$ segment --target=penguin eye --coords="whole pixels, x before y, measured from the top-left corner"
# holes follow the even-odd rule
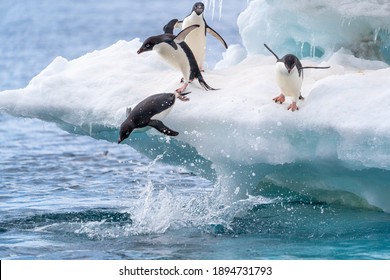
[[[149,44],[148,42],[145,46],[146,48],[150,48],[151,46],[150,42]]]
[[[126,131],[126,136],[129,136],[130,134],[130,132],[128,131]]]

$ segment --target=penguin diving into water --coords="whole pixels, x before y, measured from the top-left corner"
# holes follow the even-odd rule
[[[213,29],[206,23],[203,13],[205,9],[204,3],[200,2],[196,2],[193,6],[191,14],[186,17],[183,21],[178,21],[175,26],[176,28],[180,28],[184,29],[192,25],[199,25],[199,28],[195,30],[185,38],[185,41],[191,49],[194,55],[200,69],[202,72],[204,69],[204,64],[206,53],[206,34],[208,33],[215,37],[227,50],[228,46],[224,39]]]
[[[303,79],[303,69],[309,69],[307,68],[317,69],[327,69],[331,66],[323,67],[307,66],[303,67],[299,59],[295,55],[289,54],[285,55],[284,57],[280,58],[265,44],[263,45],[275,56],[277,60],[276,65],[276,81],[281,91],[281,94],[273,99],[276,103],[282,104],[285,100],[285,96],[288,96],[292,98],[292,103],[288,106],[288,110],[294,111],[299,109],[297,105],[298,100],[302,100],[304,99],[301,94],[301,90]]]
[[[205,90],[216,90],[208,85],[205,81],[202,75],[195,58],[191,50],[184,40],[188,34],[199,27],[199,25],[193,25],[184,29],[177,35],[172,34],[173,30],[173,25],[179,20],[172,20],[164,27],[165,33],[163,34],[149,37],[145,40],[140,48],[136,53],[140,54],[144,52],[155,50],[170,66],[182,72],[184,85],[176,90],[177,94],[184,92],[189,83],[193,81],[196,78]]]
[[[188,97],[184,97],[189,93],[176,94],[172,93],[161,93],[152,95],[144,99],[133,108],[128,108],[126,113],[127,117],[125,121],[120,125],[118,144],[128,138],[133,131],[136,130],[144,131],[151,127],[152,127],[164,134],[171,136],[177,136],[179,133],[165,126],[161,119],[165,118],[169,114],[175,102],[176,97],[183,101],[187,101]]]

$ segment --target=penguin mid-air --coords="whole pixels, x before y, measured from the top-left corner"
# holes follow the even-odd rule
[[[208,85],[205,81],[202,75],[195,58],[191,50],[184,40],[188,34],[199,27],[199,25],[193,25],[186,28],[177,35],[172,34],[173,29],[172,25],[179,20],[172,20],[164,28],[165,32],[164,34],[153,36],[146,39],[137,53],[140,54],[147,51],[155,51],[172,67],[181,71],[184,83],[183,86],[176,90],[177,93],[183,93],[190,82],[191,82],[196,78],[205,90],[216,90]]]
[[[146,130],[150,127],[152,127],[164,134],[171,136],[177,136],[179,133],[165,126],[161,119],[166,117],[175,103],[176,97],[184,101],[189,100],[184,96],[189,93],[180,94],[168,93],[161,93],[152,95],[144,99],[133,108],[127,108],[127,118],[120,126],[118,143],[120,143],[130,136],[130,135],[135,129],[142,130],[142,129]]]
[[[288,106],[288,110],[294,111],[299,109],[297,105],[298,100],[302,100],[304,99],[301,94],[301,90],[303,79],[303,69],[311,68],[314,69],[327,69],[331,66],[324,67],[320,67],[310,66],[303,67],[299,59],[295,55],[289,54],[285,55],[284,57],[280,58],[265,44],[263,45],[275,56],[277,60],[276,65],[276,81],[281,91],[281,94],[273,99],[276,103],[282,104],[285,100],[285,96],[288,96],[292,98],[292,103]]]
[[[180,28],[184,29],[192,25],[199,25],[199,28],[195,30],[185,38],[185,41],[191,49],[194,54],[196,60],[201,71],[205,70],[204,69],[204,64],[206,53],[206,36],[207,32],[213,36],[222,43],[222,44],[227,50],[228,46],[225,41],[215,30],[208,26],[204,18],[203,11],[204,13],[205,7],[202,2],[198,2],[193,5],[192,12],[182,21],[178,21],[175,26],[176,28]]]

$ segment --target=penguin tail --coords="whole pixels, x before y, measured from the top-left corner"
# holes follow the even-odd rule
[[[199,73],[196,78],[198,79],[200,85],[206,90],[218,90],[214,88],[207,84],[202,75]]]

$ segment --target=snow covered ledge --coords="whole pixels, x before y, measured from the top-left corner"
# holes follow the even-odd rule
[[[127,143],[136,146],[144,153],[158,145],[169,148],[171,155],[181,159],[179,163],[191,169],[193,162],[186,153],[190,149],[194,149],[195,153],[211,163],[211,167],[217,171],[220,180],[235,190],[239,184],[240,192],[244,195],[266,177],[276,179],[266,173],[282,168],[278,175],[289,179],[293,175],[282,167],[298,162],[309,162],[334,161],[351,170],[363,170],[369,168],[383,170],[382,176],[388,176],[390,169],[390,124],[389,120],[390,92],[388,85],[390,70],[383,62],[361,60],[348,53],[338,52],[322,63],[331,65],[331,69],[306,71],[302,93],[306,100],[301,102],[299,112],[287,111],[287,106],[273,103],[272,98],[279,93],[274,76],[275,57],[271,56],[251,55],[238,64],[203,73],[207,82],[220,91],[205,91],[195,82],[188,87],[192,91],[189,102],[176,102],[175,107],[165,121],[167,125],[180,132],[179,136],[171,141],[163,136],[162,141],[146,140],[138,143],[135,135]],[[126,108],[152,94],[163,92],[172,92],[179,84],[180,74],[166,66],[154,52],[140,56],[135,53],[142,43],[137,39],[129,42],[121,41],[104,50],[93,52],[71,61],[58,57],[23,89],[0,92],[0,109],[14,115],[37,118],[57,123],[73,133],[83,133],[113,141],[117,141],[119,124],[125,119]],[[386,211],[390,211],[389,205],[390,191],[383,186],[371,188],[364,183],[355,188],[348,184],[334,184],[325,182],[330,190],[351,192]],[[319,62],[303,60],[304,65],[314,65]],[[157,132],[150,130],[147,135],[161,137]]]

